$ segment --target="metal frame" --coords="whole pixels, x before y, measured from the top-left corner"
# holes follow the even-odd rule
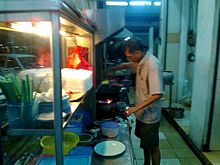
[[[60,29],[59,17],[61,16],[65,18],[92,34],[92,47],[93,47],[94,43],[94,33],[92,29],[81,21],[77,12],[73,10],[75,8],[70,4],[66,4],[61,0],[31,0],[33,1],[27,0],[23,0],[19,2],[16,0],[6,1],[8,0],[0,1],[0,13],[19,13],[26,12],[24,13],[33,12],[46,12],[51,14],[52,32],[52,40],[51,40],[53,56],[53,76],[54,86],[54,100],[53,109],[55,114],[54,126],[54,130],[48,129],[37,130],[31,129],[27,129],[28,134],[23,132],[25,131],[20,129],[18,130],[7,130],[5,133],[15,135],[43,135],[43,133],[50,134],[54,134],[55,136],[56,160],[56,164],[60,165],[64,164],[63,145],[62,140],[63,142],[63,129],[66,123],[63,124],[62,119],[62,115],[60,111],[62,108],[62,99],[61,101],[62,96],[61,89],[62,89],[61,82],[61,40],[59,31]],[[94,63],[93,57],[90,57],[90,60]],[[92,49],[92,55],[94,55],[94,48]],[[90,99],[91,106],[93,100]],[[78,101],[76,109],[80,103]]]

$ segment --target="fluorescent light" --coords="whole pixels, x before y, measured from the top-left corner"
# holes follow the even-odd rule
[[[153,2],[154,6],[161,6],[161,2],[157,1]]]
[[[152,2],[151,1],[147,1],[145,2],[146,6],[148,6],[152,5]]]
[[[51,35],[52,29],[52,27],[51,22],[45,21],[42,21],[38,22],[17,22],[11,23],[11,28],[21,32],[30,33],[34,33],[39,35],[46,36]]]
[[[105,1],[106,5],[111,6],[128,6],[128,2],[124,1],[106,1],[106,3]]]
[[[130,1],[129,4],[131,6],[145,6],[145,1]]]
[[[130,1],[129,4],[131,6],[140,6],[151,5],[151,2],[149,1]]]
[[[131,39],[131,37],[127,37],[123,39],[126,41],[129,41],[127,40]]]

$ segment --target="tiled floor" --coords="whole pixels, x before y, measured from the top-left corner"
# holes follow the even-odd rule
[[[159,137],[160,135],[160,141],[161,161],[161,165],[202,165],[198,158],[197,158],[175,129],[168,122],[164,117],[162,117]],[[143,154],[142,149],[139,148],[139,140],[134,134],[134,129],[132,129],[132,134],[131,134],[134,152],[135,158],[133,159],[137,160],[134,162],[138,165],[143,165]],[[134,127],[134,123],[132,127]]]

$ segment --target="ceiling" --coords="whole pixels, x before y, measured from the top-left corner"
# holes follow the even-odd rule
[[[125,24],[127,29],[133,33],[147,33],[149,32],[149,28],[153,26],[156,33],[157,34],[158,34],[160,22],[160,7],[162,6],[128,6],[124,7],[108,6],[105,5],[105,0],[100,0],[101,3],[102,1],[102,5],[100,5],[100,8],[120,8],[125,8]],[[120,1],[118,0],[113,0],[116,1]],[[160,1],[162,0],[158,0],[156,1]]]
[[[159,29],[160,13],[160,7],[155,7],[150,6],[146,7],[127,7],[126,10],[125,20],[126,28],[132,32],[135,33],[147,33],[149,32],[149,28],[153,26],[156,29],[154,30],[158,30]]]

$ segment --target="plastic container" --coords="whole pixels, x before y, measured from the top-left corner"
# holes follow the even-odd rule
[[[64,132],[63,144],[64,148],[64,155],[67,155],[71,149],[75,147],[79,142],[79,136],[77,134],[70,132]],[[50,154],[54,155],[55,153],[55,137],[53,136],[45,136],[40,140],[40,144],[43,148],[43,154]]]
[[[70,150],[68,155],[75,156],[85,156],[83,155],[88,156],[92,156],[93,150],[93,148],[89,146],[76,146],[78,147],[74,147],[74,148]]]
[[[112,121],[108,122],[103,122],[101,125],[101,129],[103,136],[110,137],[108,138],[113,138],[117,136],[119,133],[119,128],[120,130],[119,125],[119,124],[115,122],[111,122]]]
[[[69,122],[65,129],[63,130],[66,132],[72,132],[78,135],[82,133],[84,125],[82,123],[78,123],[70,121]]]
[[[86,156],[82,155],[80,156],[64,156],[64,165],[72,165],[70,164],[79,165],[91,165],[91,156]],[[36,165],[56,165],[56,158],[54,157],[44,157],[39,159],[38,159],[36,163]]]
[[[53,110],[53,102],[42,102],[40,103],[39,104],[39,113],[43,113],[52,112]],[[69,103],[69,97],[68,95],[62,98],[62,111],[66,113],[67,114],[68,114],[72,111],[71,110]]]

